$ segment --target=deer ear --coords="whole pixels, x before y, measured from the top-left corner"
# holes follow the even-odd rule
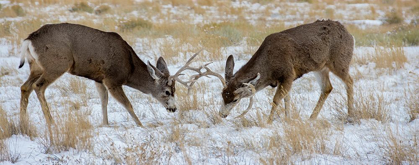
[[[158,70],[166,76],[170,76],[169,69],[168,71],[167,65],[165,61],[161,56],[158,60],[156,65]]]
[[[227,60],[226,62],[225,71],[225,77],[226,81],[228,81],[232,78],[233,74],[234,66],[234,59],[233,55],[230,55]]]
[[[157,70],[153,65],[152,66],[150,62],[148,62],[147,69],[151,77],[156,81],[158,81],[160,78],[162,74],[159,70]]]

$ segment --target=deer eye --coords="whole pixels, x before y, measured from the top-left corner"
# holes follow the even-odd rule
[[[164,93],[168,96],[170,96],[170,93],[171,92],[167,91]]]
[[[239,99],[234,99],[233,102],[237,102],[238,100]]]

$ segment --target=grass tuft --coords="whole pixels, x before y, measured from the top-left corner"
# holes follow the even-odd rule
[[[92,132],[93,127],[88,118],[88,114],[80,111],[74,111],[68,110],[69,112],[62,116],[57,117],[55,121],[57,123],[51,127],[51,132],[47,132],[44,137],[50,137],[50,139],[44,139],[41,145],[44,145],[45,153],[58,152],[67,151],[71,148],[82,150],[91,150],[93,145],[91,139],[93,136],[93,130]]]
[[[139,18],[134,19],[130,20],[129,20],[125,22],[120,25],[120,29],[122,32],[126,32],[130,31],[146,29],[151,29],[153,26],[153,24],[149,21]]]
[[[376,68],[381,68],[398,69],[403,68],[404,64],[408,62],[407,58],[404,53],[404,51],[402,47],[393,47],[389,48],[375,47],[375,55],[372,56],[372,62],[375,62],[376,66]]]
[[[388,164],[416,164],[419,160],[419,144],[418,146],[419,139],[417,135],[415,135],[411,138],[403,136],[398,130],[392,130],[392,128],[388,128],[385,135],[384,133],[378,133],[380,139],[379,148],[383,149],[384,153],[383,157],[385,158]],[[418,130],[410,130],[414,132]]]
[[[21,134],[26,135],[32,139],[32,138],[37,137],[37,134],[36,127],[30,123],[28,118],[24,118],[19,122],[21,123],[17,123],[13,118],[9,117],[3,108],[0,105],[0,140],[2,140],[11,137],[12,135],[16,135]]]
[[[387,24],[399,24],[403,22],[404,20],[405,19],[401,16],[402,15],[394,10],[392,11],[391,11],[387,13],[386,14],[384,18],[384,23]]]
[[[11,5],[13,6],[8,6],[3,9],[1,9],[0,14],[0,18],[3,17],[22,17],[26,15],[26,13],[24,9],[19,5]]]
[[[70,12],[82,12],[93,13],[94,9],[91,7],[85,2],[79,2],[81,3],[77,3],[73,5],[73,6],[70,10]]]
[[[94,9],[94,13],[97,15],[100,15],[108,12],[112,9],[107,5],[102,5],[98,6],[98,7]]]

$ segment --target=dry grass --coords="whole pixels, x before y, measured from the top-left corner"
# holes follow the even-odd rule
[[[374,52],[371,53],[354,56],[352,62],[356,64],[362,65],[366,65],[366,64],[371,62],[375,63],[375,67],[378,69],[386,69],[395,70],[403,68],[405,63],[408,63],[408,60],[404,52],[403,47],[382,47],[376,46],[378,47],[374,47]]]
[[[72,77],[69,82],[70,88],[69,88],[72,93],[79,94],[86,94],[87,90],[87,86],[84,80],[82,79],[84,78],[76,77]]]
[[[66,22],[82,24],[102,30],[118,32],[131,46],[138,42],[137,38],[145,38],[147,43],[141,43],[144,49],[158,50],[150,54],[151,58],[163,56],[169,64],[182,63],[190,53],[203,48],[206,56],[200,55],[197,60],[206,61],[224,60],[228,54],[222,54],[227,46],[242,46],[244,54],[234,55],[245,58],[254,53],[267,35],[295,26],[286,24],[293,21],[312,22],[318,18],[329,18],[343,20],[368,19],[377,19],[382,11],[388,12],[389,6],[394,5],[400,8],[415,5],[398,1],[354,0],[342,2],[327,0],[294,0],[301,6],[308,5],[311,10],[299,9],[286,3],[291,1],[255,0],[251,1],[269,5],[266,10],[249,10],[244,7],[233,7],[234,1],[220,1],[208,0],[198,1],[176,0],[164,0],[157,2],[146,1],[140,2],[128,0],[96,0],[87,2],[80,0],[44,0],[39,3],[41,7],[57,4],[69,6],[52,13],[42,12],[32,1],[13,0],[12,3],[19,3],[21,9],[15,10],[8,6],[2,6],[0,13],[1,18],[23,17],[18,20],[5,20],[0,22],[0,36],[17,45],[31,33],[44,24],[62,22],[61,20],[50,15],[67,15],[68,9],[73,7],[72,18]],[[155,99],[148,97],[150,104],[144,108],[150,108],[157,121],[146,126],[153,130],[145,130],[152,132],[140,141],[135,137],[125,134],[120,137],[128,145],[123,148],[112,142],[105,159],[114,160],[114,164],[156,164],[169,162],[172,157],[181,154],[185,164],[192,164],[193,159],[187,149],[192,146],[208,152],[218,152],[216,159],[222,159],[222,163],[243,163],[237,156],[242,155],[241,150],[260,152],[260,164],[290,164],[315,157],[321,154],[337,156],[345,156],[344,140],[332,140],[331,132],[343,131],[342,122],[332,123],[320,119],[312,121],[302,118],[294,108],[289,119],[282,118],[272,126],[265,125],[267,116],[260,107],[253,108],[244,118],[234,119],[222,119],[218,114],[218,99],[202,97],[210,85],[203,83],[197,83],[189,96],[186,89],[178,85],[176,94],[180,112],[178,117],[169,122],[161,121],[161,114],[151,106],[157,103]],[[363,65],[366,61],[375,63],[377,69],[401,70],[408,61],[401,46],[410,45],[419,45],[419,31],[416,25],[406,25],[402,23],[379,26],[365,30],[357,26],[345,25],[357,39],[356,46],[375,46],[375,53],[353,59],[355,63]],[[92,151],[94,146],[92,137],[96,137],[94,129],[88,118],[90,112],[86,112],[84,107],[89,107],[85,98],[53,103],[57,106],[68,105],[64,114],[54,117],[56,124],[52,129],[52,139],[48,139],[49,133],[42,134],[46,153],[67,151],[73,148],[77,150]],[[201,139],[202,136],[190,136],[193,132],[184,127],[186,123],[197,127],[201,131],[224,124],[244,132],[256,126],[273,131],[258,141],[244,138],[242,142],[226,140],[227,145],[216,148],[202,144],[208,139]],[[399,134],[390,131],[383,140],[384,157],[391,165],[406,162],[413,164],[418,161],[417,137],[406,139]],[[388,103],[382,93],[364,93],[358,90],[355,105],[355,110],[360,119],[373,119],[384,123],[390,121]],[[22,134],[32,137],[38,137],[36,129],[26,120],[18,124],[0,108],[0,160],[17,161],[20,157],[9,150],[5,140],[16,134]],[[69,78],[69,83],[58,89],[65,97],[74,94],[86,94],[89,89],[81,78]],[[339,11],[347,10],[344,5],[365,2],[376,4],[369,7],[370,15],[343,16]],[[416,94],[419,91],[415,88],[406,92],[405,101],[413,121],[419,113]],[[15,70],[11,70],[9,66],[0,66],[0,78],[16,74]],[[398,12],[396,16],[402,19],[416,13],[416,9],[412,8],[407,14]],[[339,101],[334,105],[336,109],[346,110],[346,102]],[[291,18],[276,20],[266,19],[273,15],[286,16]],[[197,15],[202,16],[203,23],[193,24]],[[170,5],[181,12],[170,12],[165,5]],[[355,80],[364,78],[359,70]],[[137,91],[138,98],[144,99],[144,94]],[[211,153],[199,153],[206,157],[212,157]],[[298,19],[302,14],[304,18],[293,20],[295,15]],[[270,12],[279,7],[278,13]],[[340,118],[347,113],[339,112]],[[331,4],[337,8],[326,8]],[[384,49],[378,46],[392,46]],[[258,16],[254,20],[248,16]],[[132,128],[126,128],[127,133]]]
[[[376,68],[384,68],[395,69],[399,69],[403,68],[404,64],[408,62],[402,47],[393,47],[389,48],[375,47],[375,54],[372,59],[373,63],[374,61],[376,65]]]
[[[382,123],[386,123],[390,121],[390,110],[388,106],[389,102],[385,100],[385,96],[379,92],[375,92],[367,93],[361,90],[355,91],[354,110],[355,120],[366,119],[366,120],[373,119],[379,121]],[[346,108],[347,108],[346,96],[341,95],[340,98],[345,98],[344,101],[339,101],[335,100],[333,104],[335,114],[334,114],[338,121],[346,122],[347,116]],[[376,91],[383,91],[383,89],[378,89],[377,87]]]
[[[6,144],[4,140],[0,140],[0,162],[6,162],[17,163],[19,160],[21,156],[19,153],[14,152],[9,149],[9,146],[10,144]],[[19,145],[17,144],[11,144],[13,145]]]
[[[168,154],[173,154],[173,150],[168,151],[164,151],[169,146],[162,145],[158,140],[151,136],[147,137],[144,137],[144,141],[140,142],[136,141],[131,141],[136,138],[129,134],[124,136],[120,138],[123,139],[128,143],[132,144],[123,149],[119,148],[115,143],[111,142],[110,147],[109,147],[106,155],[102,155],[100,156],[105,157],[111,160],[116,164],[142,164],[147,165],[158,164],[162,162],[166,162],[169,160],[161,160]]]
[[[0,108],[0,140],[3,140],[8,138],[14,135],[22,134],[27,136],[31,138],[31,139],[38,136],[37,134],[36,127],[32,124],[28,118],[23,118],[23,120],[18,123],[15,119],[11,117],[4,111],[1,105]]]
[[[18,134],[18,128],[13,121],[9,118],[8,117],[7,113],[3,110],[2,106],[0,106],[0,140],[3,140],[8,138],[15,134]]]
[[[417,133],[410,137],[406,137],[402,135],[404,134],[399,131],[397,127],[395,131],[389,126],[384,133],[378,133],[379,144],[379,148],[383,149],[383,156],[389,164],[416,164],[419,160],[419,148],[418,141],[419,143],[419,138]],[[413,130],[408,131],[417,132],[417,128],[413,128]]]
[[[244,117],[238,118],[238,119],[234,121],[235,126],[237,129],[241,129],[251,127],[266,127],[266,121],[267,117],[262,113],[260,108],[254,108],[251,110],[256,111],[256,115],[248,115]]]
[[[312,121],[305,121],[300,118],[291,118],[293,119],[286,120],[283,125],[283,132],[278,131],[273,133],[273,135],[268,137],[268,140],[263,149],[268,153],[266,156],[261,156],[260,160],[262,164],[291,164],[294,162],[293,157],[297,156],[302,158],[303,160],[313,158],[317,154],[328,154],[339,153],[339,143],[336,143],[334,147],[330,148],[326,145],[330,137],[330,133],[331,125],[329,122],[320,120]]]
[[[82,2],[78,3],[74,4],[74,5],[70,10],[70,12],[84,12],[93,13],[94,9],[86,3],[85,2]]]
[[[51,133],[47,129],[46,131],[42,145],[44,146],[45,153],[58,152],[67,151],[71,148],[82,150],[87,150],[87,151],[91,150],[93,145],[92,143],[93,131],[93,127],[88,118],[88,114],[86,112],[76,111],[67,111],[67,113],[59,116],[54,119],[55,123],[51,128]],[[45,137],[51,137],[48,139]]]
[[[419,45],[419,28],[414,24],[407,25],[403,24],[399,24],[395,25],[386,25],[380,26],[376,28],[372,28],[362,29],[356,26],[352,25],[346,25],[349,31],[356,39],[356,46],[380,46],[391,47],[410,46]]]
[[[413,83],[414,87],[412,90],[409,90],[405,91],[404,98],[407,98],[405,99],[405,103],[406,107],[410,110],[408,110],[410,117],[410,121],[416,120],[419,116],[419,101],[418,103],[419,97],[418,95],[419,91],[419,85]],[[419,81],[419,77],[417,77],[418,79]]]
[[[374,119],[378,121],[384,122],[388,122],[390,118],[389,115],[389,110],[387,106],[385,106],[389,103],[384,101],[384,95],[377,93],[365,94],[361,91],[358,91],[358,97],[357,101],[355,101],[354,105],[356,116],[359,119]]]
[[[9,141],[7,141],[7,139],[14,135],[21,135],[19,134],[25,135],[32,139],[36,137],[37,137],[37,133],[36,128],[30,123],[28,119],[23,120],[19,123],[16,122],[14,118],[10,117],[3,109],[1,105],[0,106],[0,162],[8,161],[12,163],[15,163],[19,161],[21,155],[15,151],[11,150],[9,146],[12,145],[19,145]]]
[[[179,106],[179,110],[181,111],[192,110],[196,110],[201,108],[202,107],[198,104],[202,103],[203,100],[198,100],[197,93],[196,89],[194,88],[191,90],[189,94],[188,93],[188,89],[184,88],[186,87],[181,87],[177,86],[176,95],[177,99],[177,103]]]
[[[26,14],[23,8],[19,5],[10,5],[12,6],[7,6],[3,8],[0,8],[1,12],[0,10],[0,18],[13,17],[22,17],[26,15]]]

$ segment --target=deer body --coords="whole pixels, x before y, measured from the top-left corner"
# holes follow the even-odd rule
[[[30,75],[28,79],[21,87],[21,117],[25,116],[28,103],[28,98],[33,89],[35,90],[47,122],[49,124],[53,123],[44,94],[47,87],[63,74],[68,71],[71,74],[88,78],[95,81],[102,102],[103,124],[108,125],[107,111],[108,92],[127,109],[137,125],[142,126],[123,90],[121,85],[126,85],[141,91],[146,94],[150,94],[165,106],[167,110],[172,112],[176,111],[176,107],[174,103],[174,94],[175,90],[174,81],[170,76],[167,66],[163,58],[159,58],[156,67],[150,64],[146,64],[140,60],[132,48],[117,33],[111,32],[105,32],[85,26],[73,24],[64,23],[62,24],[49,24],[30,34],[28,38],[24,40],[21,51],[22,55],[21,63],[19,67],[22,67],[26,58],[30,65]]]
[[[221,117],[226,117],[241,98],[250,96],[243,93],[243,84],[248,83],[252,84],[257,92],[258,91],[270,85],[278,88],[273,100],[273,105],[268,122],[272,121],[273,115],[280,100],[285,98],[286,103],[288,99],[287,94],[291,88],[292,82],[307,73],[313,71],[315,72],[321,86],[322,92],[316,107],[310,118],[316,118],[325,100],[332,89],[329,78],[329,70],[342,79],[346,86],[348,95],[348,112],[351,117],[352,114],[352,103],[353,97],[352,80],[348,72],[353,52],[354,42],[353,38],[342,25],[338,22],[328,20],[326,21],[317,21],[313,23],[300,26],[267,36],[257,51],[247,63],[233,75],[234,60],[231,55],[226,62],[226,80],[227,84],[222,93],[224,105],[220,111]],[[260,76],[256,76],[259,72]]]

